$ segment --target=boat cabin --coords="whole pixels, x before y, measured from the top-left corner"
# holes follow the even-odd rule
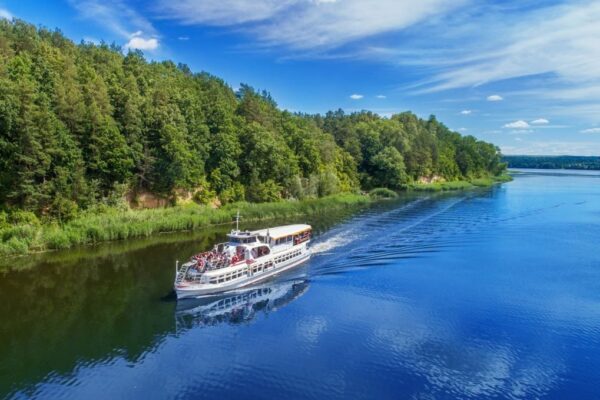
[[[272,248],[274,252],[280,251],[302,243],[307,241],[311,238],[312,229],[310,225],[300,224],[295,225],[288,225],[269,229],[254,231],[253,234],[257,235],[259,242],[267,244]]]
[[[249,244],[258,242],[258,236],[252,232],[246,231],[233,231],[227,235],[229,239],[229,244],[233,246],[244,244]]]

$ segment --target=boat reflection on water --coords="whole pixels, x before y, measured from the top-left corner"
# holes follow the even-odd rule
[[[210,326],[223,323],[238,324],[250,321],[260,312],[266,313],[277,310],[303,295],[308,290],[309,284],[308,280],[304,278],[296,278],[283,281],[272,281],[257,287],[215,296],[204,297],[193,299],[184,299],[177,302],[176,319],[178,330],[191,328],[199,326]]]

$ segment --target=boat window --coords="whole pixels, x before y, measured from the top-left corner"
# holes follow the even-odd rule
[[[256,258],[259,258],[267,255],[270,254],[270,250],[268,246],[260,246],[253,250],[254,251],[256,252]]]

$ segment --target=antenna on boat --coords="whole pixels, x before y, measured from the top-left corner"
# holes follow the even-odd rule
[[[236,219],[236,231],[240,232],[239,231],[239,222],[240,216],[239,209],[237,210]]]

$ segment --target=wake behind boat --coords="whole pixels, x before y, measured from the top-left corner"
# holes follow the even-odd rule
[[[241,231],[237,229],[228,234],[228,242],[215,245],[211,251],[198,254],[192,257],[188,262],[181,264],[177,263],[174,287],[178,299],[216,294],[234,290],[252,285],[297,266],[311,258],[308,246],[311,237],[312,229],[310,225],[298,224],[275,227],[254,231]]]

